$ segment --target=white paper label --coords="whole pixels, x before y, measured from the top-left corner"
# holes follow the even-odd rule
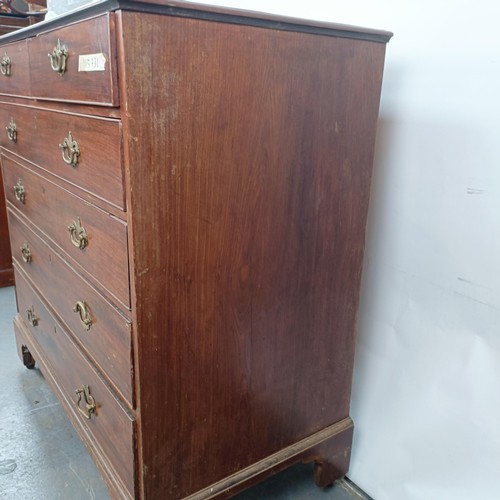
[[[92,54],[80,55],[79,57],[78,72],[105,71],[106,58],[103,53],[98,53],[96,54]]]

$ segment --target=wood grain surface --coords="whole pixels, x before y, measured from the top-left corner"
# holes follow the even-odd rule
[[[79,115],[74,112],[70,113],[53,112],[30,106],[21,106],[16,104],[0,103],[0,125],[4,130],[12,118],[17,126],[17,142],[9,140],[5,131],[0,135],[0,143],[6,150],[18,155],[42,168],[56,177],[64,180],[79,189],[91,194],[97,201],[104,200],[121,210],[125,207],[123,183],[121,140],[121,121]],[[64,162],[60,146],[68,136],[70,131],[80,151],[77,166],[71,166]]]
[[[80,423],[91,436],[93,444],[106,458],[107,466],[112,468],[130,493],[134,493],[134,419],[129,416],[120,405],[111,391],[107,388],[94,368],[89,364],[45,306],[43,302],[27,282],[22,272],[16,269],[16,292],[19,310],[19,316],[24,318],[23,324],[29,325],[26,319],[26,312],[30,307],[35,313],[39,323],[35,326],[28,326],[29,336],[33,339],[30,343],[38,346],[37,352],[44,353],[34,358],[49,366],[53,373],[63,397],[63,404],[66,410],[75,414]],[[80,414],[76,406],[77,398],[75,392],[83,385],[88,385],[97,405],[96,414],[88,420]]]
[[[31,96],[36,98],[117,106],[119,103],[117,76],[114,27],[114,16],[112,12],[95,18],[46,32],[28,40],[31,80]],[[52,70],[48,54],[52,52],[59,39],[68,49],[67,71],[61,76]],[[102,54],[106,58],[105,71],[79,71],[79,57],[91,54]]]
[[[3,156],[2,160],[7,199],[16,210],[39,231],[62,251],[62,255],[77,269],[92,281],[104,295],[128,308],[129,304],[129,283],[127,241],[127,224],[111,216],[68,192],[31,170]],[[88,246],[82,250],[72,243],[68,228],[78,217],[88,236]],[[22,182],[26,193],[25,204],[16,199],[13,187],[17,184],[18,180]]]
[[[27,46],[26,40],[2,46],[0,53],[0,57],[6,55],[9,57],[11,64],[9,76],[0,74],[0,94],[25,95],[29,95],[30,89],[29,66],[29,62]]]
[[[166,487],[170,498],[182,498],[348,416],[355,329],[381,77],[385,47],[381,44],[177,18],[124,12],[121,17],[122,98],[128,109],[123,119],[128,182],[133,262],[133,307],[137,333],[148,332],[137,344],[144,497],[157,498]],[[151,57],[143,62],[143,72],[132,70],[147,40]]]
[[[322,487],[347,473],[353,432],[349,409],[357,311],[382,73],[388,32],[166,0],[108,0],[7,37],[1,43],[27,43],[30,75],[25,77],[22,97],[6,89],[0,103],[0,128],[15,116],[19,141],[8,141],[5,131],[0,134],[0,152],[14,244],[19,313],[15,320],[16,338],[24,360],[38,362],[106,478],[113,498],[172,499],[226,498],[296,461],[314,461],[316,482]],[[74,389],[82,384],[90,385],[100,405],[96,418],[83,422],[75,408]],[[76,169],[62,162],[59,146],[70,129],[82,150]],[[68,70],[62,77],[50,69],[48,54],[59,40],[69,48]],[[89,246],[82,250],[71,243],[67,226],[79,217],[88,234]],[[94,325],[84,333],[72,308],[76,300],[88,301]],[[79,71],[80,55],[105,54],[105,71]],[[33,249],[32,264],[21,260],[18,249],[27,241]],[[23,203],[16,199],[13,187],[21,179],[27,194]],[[33,306],[41,321],[31,327],[25,311]]]
[[[14,250],[14,260],[36,286],[46,301],[58,315],[58,320],[65,324],[75,339],[108,377],[110,383],[118,389],[129,404],[133,404],[131,349],[131,323],[97,292],[56,253],[22,222],[11,209],[9,215],[11,239]],[[82,300],[88,307],[92,323],[88,331],[82,328],[79,314],[74,311],[75,304]],[[32,255],[31,262],[24,262],[20,250],[24,243],[28,245]]]

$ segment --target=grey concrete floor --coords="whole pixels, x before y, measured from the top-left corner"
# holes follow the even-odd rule
[[[23,366],[16,352],[12,323],[16,308],[14,287],[0,288],[0,500],[54,500],[58,499],[79,500],[89,499],[106,500],[110,498],[105,485],[99,473],[52,392],[37,369],[29,370]],[[280,500],[311,500],[315,499],[330,500],[370,499],[348,480],[338,481],[333,487],[321,490],[316,487],[312,477],[312,465],[297,465],[238,495],[237,500],[275,499]]]

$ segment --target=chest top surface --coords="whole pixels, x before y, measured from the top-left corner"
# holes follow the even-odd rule
[[[182,1],[156,0],[103,0],[70,12],[64,15],[13,32],[0,37],[0,43],[17,40],[36,35],[41,32],[68,24],[72,22],[115,10],[124,10],[165,14],[173,16],[209,20],[234,24],[251,25],[266,28],[288,31],[296,31],[331,36],[368,40],[387,44],[393,34],[387,31],[321,21],[301,19],[268,13],[194,3]]]

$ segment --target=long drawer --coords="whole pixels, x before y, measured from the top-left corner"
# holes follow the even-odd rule
[[[54,100],[117,106],[119,102],[114,19],[113,12],[104,15],[40,34],[28,41],[31,79],[31,97]]]
[[[16,269],[16,290],[19,312],[32,340],[37,346],[36,350],[41,354],[44,364],[49,366],[60,389],[65,409],[74,413],[82,425],[91,435],[93,446],[99,449],[104,456],[108,466],[114,469],[131,495],[134,491],[134,463],[135,459],[134,434],[135,421],[121,406],[116,398],[97,373],[66,334],[64,330],[50,313],[38,295],[28,283],[20,271]]]
[[[46,300],[58,314],[60,318],[86,350],[88,354],[108,376],[111,382],[132,405],[133,403],[133,375],[131,355],[132,349],[131,322],[123,316],[32,231],[9,209],[8,214],[12,246],[14,250],[13,257],[18,267],[23,269]]]
[[[121,210],[125,209],[123,181],[121,143],[121,122],[116,120],[58,112],[0,102],[0,145],[9,151],[20,156],[92,195],[107,202]]]
[[[65,190],[29,169],[5,157],[2,157],[4,180],[7,201],[57,245],[77,268],[94,282],[106,296],[111,295],[127,308],[130,307],[127,241],[127,225],[122,221],[106,213]]]
[[[27,46],[27,41],[20,41],[0,47],[0,94],[6,94],[24,96],[30,93],[29,62]]]

